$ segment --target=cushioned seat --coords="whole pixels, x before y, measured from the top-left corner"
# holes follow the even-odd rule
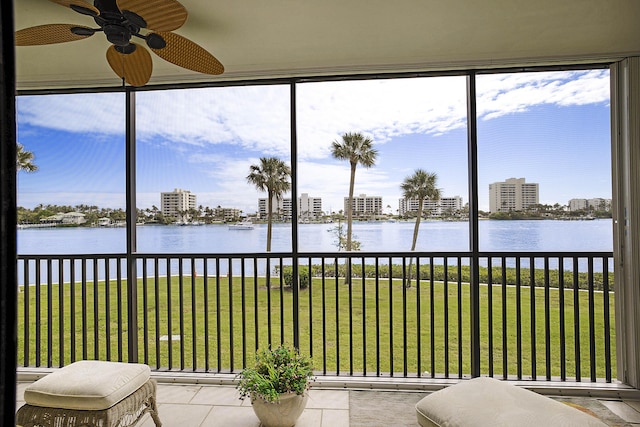
[[[155,399],[156,385],[150,377],[150,369],[147,365],[141,364],[94,361],[79,361],[58,370],[40,379],[27,387],[24,394],[25,405],[17,412],[18,424],[26,426],[37,425],[42,419],[58,418],[52,425],[69,426],[79,425],[132,426],[148,411],[158,426],[162,425],[158,419]],[[90,420],[90,424],[81,424],[80,418],[85,423]]]
[[[594,417],[562,403],[528,390],[491,378],[481,377],[459,383],[433,393],[425,397],[416,404],[416,409],[418,422],[422,427],[486,426],[551,427],[555,426],[572,427],[607,427],[604,423]]]

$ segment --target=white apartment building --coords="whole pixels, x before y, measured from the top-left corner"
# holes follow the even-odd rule
[[[591,199],[571,199],[568,205],[570,211],[588,210],[605,211],[610,211],[611,207],[612,199],[596,198]]]
[[[423,212],[433,216],[441,216],[444,212],[451,211],[453,212],[462,210],[463,206],[462,197],[458,196],[451,197],[442,197],[438,200],[423,200]],[[403,216],[410,212],[417,212],[419,203],[418,199],[411,199],[401,198],[399,201],[398,215]]]
[[[161,212],[166,217],[174,217],[179,220],[185,220],[188,218],[183,218],[179,213],[192,209],[196,209],[196,195],[192,194],[190,191],[181,189],[174,189],[174,192],[161,192]]]
[[[529,206],[539,204],[539,188],[538,183],[526,183],[524,178],[510,178],[503,182],[496,182],[489,185],[489,204],[491,213],[501,212],[518,211],[526,210]]]
[[[214,216],[217,218],[221,218],[225,221],[232,221],[236,220],[241,217],[242,210],[235,208],[226,208],[218,207],[214,209]]]
[[[361,194],[361,195],[353,197],[352,208],[352,212],[354,216],[369,215],[377,215],[381,214],[383,210],[382,197],[380,196],[368,196],[365,194]],[[349,198],[344,196],[344,213],[346,214],[349,203]]]
[[[300,221],[317,219],[321,218],[323,214],[322,207],[322,199],[319,197],[311,197],[306,193],[302,193],[298,200],[298,216]],[[292,209],[291,198],[274,199],[273,200],[273,208],[274,218],[285,220],[290,220],[292,216]],[[267,198],[260,198],[258,201],[258,214],[259,218],[266,218],[268,210],[267,202]]]

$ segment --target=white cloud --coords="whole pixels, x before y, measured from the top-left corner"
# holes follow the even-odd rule
[[[193,165],[206,165],[207,177],[213,184],[211,190],[198,193],[198,204],[237,206],[246,211],[255,211],[258,197],[265,197],[245,181],[249,165],[258,162],[257,157],[273,155],[290,160],[290,98],[288,84],[182,90],[138,92],[137,97],[137,132],[140,143],[162,145],[176,151]],[[342,209],[342,199],[348,192],[349,164],[331,159],[330,144],[346,131],[359,131],[373,138],[380,148],[393,138],[412,134],[441,135],[466,126],[466,77],[453,77],[301,83],[297,87],[297,146],[299,176],[298,191],[322,197],[325,211]],[[608,70],[480,75],[477,88],[478,114],[481,120],[490,120],[510,114],[524,112],[541,105],[569,106],[609,102],[609,75]],[[124,135],[124,93],[18,97],[19,123],[45,128],[101,135]],[[356,177],[356,193],[385,196],[384,204],[396,205],[399,192],[397,178],[390,177],[381,157],[378,167],[369,170],[359,167]],[[158,204],[158,195],[140,193],[139,206]]]

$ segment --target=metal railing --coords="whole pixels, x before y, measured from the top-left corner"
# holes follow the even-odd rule
[[[312,357],[319,374],[341,376],[455,378],[470,377],[474,350],[480,354],[480,374],[504,378],[610,382],[615,376],[613,258],[610,252],[582,253],[478,253],[477,284],[469,253],[306,253],[294,258],[289,254],[136,254],[129,261],[126,255],[19,255],[18,360],[23,367],[59,367],[80,359],[138,360],[159,371],[234,373],[249,364],[257,348],[282,343],[294,344]],[[129,283],[127,262],[135,262],[136,280]],[[130,306],[136,308],[137,328],[128,324]],[[137,343],[137,354],[128,354],[130,341]],[[474,328],[471,310],[477,310],[479,326]],[[478,286],[478,298],[473,298],[472,286]],[[128,295],[137,295],[137,301],[128,301]],[[478,350],[472,347],[472,342],[480,343]],[[135,284],[134,294],[126,291]]]

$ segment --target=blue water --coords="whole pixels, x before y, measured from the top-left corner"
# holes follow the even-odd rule
[[[587,221],[526,220],[518,221],[480,221],[479,226],[480,251],[612,251],[613,245],[612,221],[608,219]],[[256,224],[254,230],[229,230],[226,225],[180,226],[137,226],[138,253],[241,253],[264,252],[266,248],[266,224]],[[83,254],[124,253],[126,249],[126,232],[124,228],[52,228],[48,229],[18,229],[18,254]],[[355,222],[353,228],[354,239],[360,241],[362,251],[385,252],[408,251],[411,247],[414,224],[410,222]],[[469,251],[469,228],[467,222],[422,221],[416,250],[429,251]],[[334,224],[301,224],[298,228],[299,252],[336,252],[336,233],[331,231],[338,225]],[[287,252],[292,250],[291,224],[275,224],[273,229],[272,252]]]
[[[574,221],[546,221],[481,221],[479,225],[480,251],[612,251],[612,220]],[[229,230],[226,225],[182,226],[141,226],[137,228],[138,253],[162,254],[209,254],[260,253],[266,250],[266,225],[260,224],[251,230]],[[126,249],[126,230],[122,228],[53,228],[49,229],[18,229],[18,253],[22,255],[60,255],[125,253]],[[407,252],[411,247],[414,224],[410,222],[377,222],[373,223],[354,223],[354,239],[360,241],[362,251],[379,252]],[[469,232],[467,222],[438,222],[428,221],[421,224],[417,247],[418,251],[469,251]],[[335,228],[337,224],[301,224],[298,229],[299,252],[337,252]],[[291,224],[276,224],[273,231],[272,252],[291,252]],[[254,265],[233,258],[217,265],[211,260],[208,264],[208,272],[213,275],[217,267],[222,275],[228,274],[231,267],[233,275],[245,267],[245,274],[253,274]],[[40,276],[43,284],[47,277],[59,278],[58,263],[40,262]],[[18,266],[18,284],[25,284],[24,263]],[[35,263],[31,262],[28,268],[29,282],[33,283],[36,273]],[[265,274],[268,267],[264,259],[257,263],[258,274]],[[166,275],[166,260],[160,259],[157,274]],[[68,281],[71,274],[68,264],[64,264],[62,275],[64,281]],[[86,263],[86,277],[90,280],[93,276],[93,263]],[[103,280],[106,274],[104,265],[99,265],[96,277]],[[178,271],[178,259],[170,260],[172,275]],[[586,259],[580,259],[578,271],[587,271]],[[183,274],[191,274],[191,264],[182,263]],[[75,274],[76,280],[82,280],[82,270],[78,265]],[[602,262],[596,259],[593,264],[596,271],[600,271]],[[551,259],[550,268],[558,268],[558,259]],[[201,261],[196,267],[196,274],[204,273]],[[116,271],[116,261],[109,262],[110,271]],[[148,265],[148,274],[153,274],[154,265]],[[528,268],[528,262],[525,258],[521,267]],[[506,265],[513,266],[514,260],[509,258]],[[142,272],[142,263],[138,260],[138,272]],[[613,272],[613,265],[609,261],[609,270]],[[462,264],[468,263],[468,259],[461,259]],[[484,266],[488,260],[480,260]]]

